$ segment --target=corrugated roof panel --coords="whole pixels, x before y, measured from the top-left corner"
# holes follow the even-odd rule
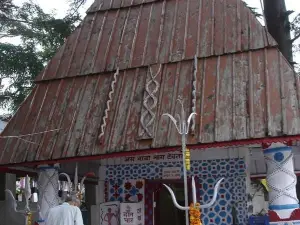
[[[117,9],[131,6],[135,6],[139,5],[153,2],[158,1],[162,1],[160,0],[95,0],[95,1],[92,5],[88,10],[87,13],[91,13],[101,11],[105,11],[111,9]]]
[[[89,13],[81,25],[69,38],[49,64],[48,69],[38,77],[36,81],[72,76],[113,71],[118,67],[122,69],[145,66],[152,64],[174,62],[191,59],[196,55],[200,57],[206,57],[244,51],[259,49],[269,46],[275,46],[276,42],[271,38],[248,8],[239,0],[216,1],[208,0],[197,1],[193,0],[166,0],[162,1],[154,1],[150,3],[104,11]],[[111,4],[123,4],[119,0]],[[105,0],[104,4],[110,2]]]
[[[21,139],[0,139],[1,164],[40,160],[58,159],[58,158],[104,154],[110,152],[130,151],[180,145],[180,137],[169,119],[160,117],[164,113],[175,115],[180,109],[176,101],[178,97],[183,98],[187,114],[191,112],[192,87],[194,60],[188,60],[176,63],[163,64],[158,74],[160,64],[152,65],[152,78],[149,68],[145,67],[121,71],[117,77],[115,85],[112,89],[113,73],[92,75],[45,82],[38,84],[1,135],[25,135],[31,133],[38,133],[33,136],[25,137]],[[197,112],[195,134],[188,137],[188,144],[208,143],[299,134],[299,107],[298,90],[294,83],[299,82],[290,66],[276,48],[198,59],[196,111]],[[113,89],[111,96],[112,100],[106,121],[103,139],[99,140],[104,113],[107,106],[108,94]],[[154,132],[152,138],[140,136],[140,132],[144,130],[142,123]],[[144,120],[140,119],[146,111]],[[158,82],[155,89],[154,81]],[[60,129],[52,132],[47,132],[55,129]],[[144,90],[148,84],[148,91]]]

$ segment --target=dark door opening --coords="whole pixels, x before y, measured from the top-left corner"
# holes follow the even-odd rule
[[[164,225],[168,224],[177,225],[185,225],[185,211],[180,210],[175,207],[171,198],[170,194],[166,188],[161,185],[159,189],[156,191],[155,196],[156,207],[155,208],[155,225]],[[166,184],[170,187],[172,188],[176,197],[178,204],[183,206],[184,204],[184,187],[183,182],[163,182]]]

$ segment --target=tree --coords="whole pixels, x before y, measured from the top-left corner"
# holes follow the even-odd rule
[[[266,22],[267,27],[269,32],[273,37],[277,41],[279,49],[286,58],[290,63],[292,65],[296,64],[293,59],[293,46],[295,51],[299,51],[299,44],[298,46],[294,43],[300,36],[300,15],[299,13],[291,23],[289,20],[289,16],[295,11],[287,11],[286,9],[285,0],[264,0],[264,11]],[[290,36],[292,32],[293,37]]]
[[[39,5],[29,1],[24,3],[19,7],[13,4],[12,0],[2,0],[0,3],[0,40],[7,38],[19,38],[21,43],[16,45],[11,43],[0,42],[0,85],[2,80],[7,78],[9,81],[9,87],[4,90],[0,87],[0,107],[9,109],[12,112],[14,112],[32,89],[34,79],[53,56],[57,50],[63,43],[66,37],[70,35],[80,21],[80,17],[78,13],[78,9],[84,2],[84,0],[75,0],[71,3],[69,11],[63,19],[55,18],[55,15],[46,13],[41,9]]]

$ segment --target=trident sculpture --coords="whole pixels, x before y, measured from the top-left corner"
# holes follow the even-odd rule
[[[170,118],[174,124],[178,132],[181,136],[182,143],[183,169],[184,184],[185,206],[180,206],[177,201],[175,196],[174,193],[170,187],[164,184],[171,196],[174,204],[178,209],[187,211],[186,212],[185,214],[186,218],[186,225],[189,225],[189,219],[188,212],[189,208],[188,201],[187,175],[186,163],[185,159],[186,153],[186,135],[188,135],[190,126],[191,119],[197,114],[193,111],[189,116],[187,120],[186,119],[186,114],[184,109],[183,102],[181,99],[177,99],[181,106],[181,117],[178,113],[174,116],[178,119],[177,120],[171,115],[167,113],[166,113],[161,116],[166,116]],[[222,182],[224,178],[221,178],[217,183],[214,189],[214,194],[212,200],[207,204],[200,206],[200,208],[208,208],[212,206],[215,202],[217,197],[217,193],[221,182]],[[196,189],[194,177],[192,177],[192,192],[194,206],[196,203]]]
[[[23,210],[17,210],[17,204],[15,199],[14,196],[10,190],[6,189],[5,191],[7,195],[7,201],[9,205],[9,211],[13,221],[11,224],[24,224],[24,217],[25,219],[25,225],[31,225],[32,223],[32,219],[33,213],[37,213],[39,211],[32,211],[30,208],[29,204],[29,200],[31,196],[31,192],[28,174],[25,178],[24,196],[25,198],[25,206]],[[22,218],[23,216],[23,220]]]
[[[67,179],[67,181],[69,189],[69,193],[72,194],[76,194],[76,195],[80,201],[82,200],[83,190],[83,186],[84,182],[87,177],[94,177],[95,175],[94,173],[90,172],[85,174],[83,178],[81,179],[79,187],[78,186],[78,163],[76,163],[74,179],[74,191],[72,188],[72,183],[69,175],[65,173],[60,173],[59,176],[65,176]]]

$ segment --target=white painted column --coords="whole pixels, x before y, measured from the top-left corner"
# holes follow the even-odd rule
[[[38,167],[39,171],[38,183],[39,197],[38,205],[40,209],[40,217],[39,224],[43,224],[44,220],[46,219],[48,215],[49,209],[55,206],[59,205],[59,201],[58,192],[59,188],[58,179],[58,172],[59,166],[60,165],[56,164],[54,166],[44,165],[42,165]]]
[[[98,184],[96,187],[96,205],[92,206],[91,209],[91,224],[100,224],[100,204],[104,202],[105,202],[105,180],[105,175],[106,177],[105,170],[105,166],[99,166],[98,175]]]
[[[294,210],[299,208],[299,202],[297,198],[296,190],[296,186],[297,178],[294,172],[292,148],[281,143],[274,143],[264,150],[265,161],[267,165],[267,181],[269,189],[269,210],[276,212],[278,216],[282,219],[290,218],[291,214]]]

